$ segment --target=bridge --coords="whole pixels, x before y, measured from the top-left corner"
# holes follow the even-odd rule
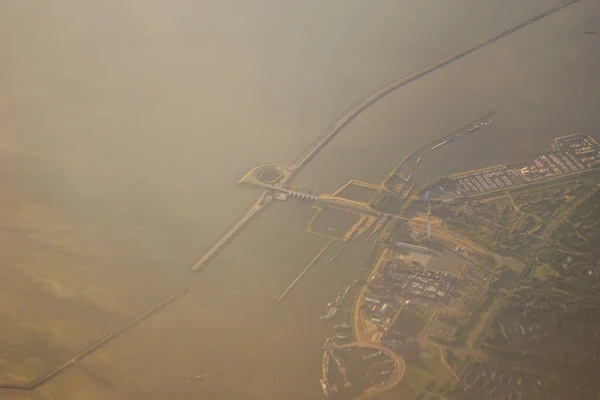
[[[334,196],[324,195],[326,196],[316,196],[309,193],[305,193],[282,188],[273,188],[272,191],[283,193],[289,196],[291,196],[300,200],[307,200],[315,203],[328,204],[333,207],[343,209],[360,214],[368,214],[389,220],[396,219],[402,219],[406,220],[406,218],[397,215],[385,213],[369,207],[365,205],[362,205],[352,201],[348,201],[342,198],[337,198]]]
[[[296,198],[300,200],[305,200],[310,201],[315,203],[319,201],[319,197],[308,193],[304,193],[287,189],[279,188],[273,190],[280,192],[292,197]]]

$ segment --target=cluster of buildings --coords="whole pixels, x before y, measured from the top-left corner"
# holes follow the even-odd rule
[[[412,265],[397,261],[394,261],[387,264],[381,273],[383,278],[395,286],[395,290],[401,293],[402,297],[413,300],[440,302],[447,303],[451,297],[457,284],[457,278],[447,272],[443,272],[435,270],[418,268]]]
[[[431,254],[428,249],[420,246],[414,246],[419,248],[419,252],[411,251],[399,258],[394,258],[386,263],[373,278],[369,285],[365,300],[367,307],[365,311],[367,318],[384,329],[403,303],[414,300],[423,303],[443,305],[449,303],[455,292],[458,285],[458,278],[450,273],[427,267]]]
[[[446,179],[439,183],[424,194],[424,198],[428,200],[439,200],[465,197],[470,195],[488,192],[559,176],[567,173],[600,167],[600,144],[592,136],[577,133],[552,139],[550,151],[539,154],[529,162],[516,166],[508,166],[502,165],[478,171],[455,175]]]
[[[594,168],[600,166],[600,144],[592,137],[588,135],[575,134],[565,136],[553,139],[551,143],[551,151],[540,155],[534,159],[532,163],[520,169],[521,174],[526,182],[539,180],[575,171]]]
[[[374,323],[383,325],[388,324],[393,316],[397,311],[401,303],[396,300],[386,296],[380,296],[381,293],[372,292],[370,295],[365,298],[365,302],[367,305],[366,316]]]
[[[504,166],[500,166],[494,168],[454,177],[452,179],[455,183],[456,188],[455,191],[456,197],[463,196],[468,194],[481,193],[501,189],[523,183],[522,177],[517,170]]]

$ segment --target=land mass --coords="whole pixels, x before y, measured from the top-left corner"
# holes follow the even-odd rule
[[[513,166],[500,165],[441,177],[406,196],[405,189],[410,178],[397,175],[406,157],[380,185],[352,180],[332,194],[301,193],[280,182],[277,167],[260,167],[261,173],[247,175],[239,183],[265,191],[267,198],[282,201],[293,199],[311,204],[316,213],[307,225],[307,232],[351,245],[376,239],[356,281],[328,305],[322,319],[331,320],[339,313],[348,313],[325,341],[321,383],[324,393],[333,398],[374,397],[383,392],[402,393],[403,398],[428,399],[461,399],[548,398],[576,393],[581,399],[592,399],[599,388],[594,374],[584,374],[596,365],[595,343],[600,327],[582,316],[600,313],[598,248],[594,244],[600,240],[600,144],[591,136],[577,133],[554,138],[549,149]],[[280,298],[280,302],[304,274],[304,270]],[[469,123],[462,128],[469,133],[480,123]],[[488,114],[480,119],[486,125],[492,122]],[[422,166],[420,156],[411,171]],[[585,343],[575,339],[584,334]],[[317,222],[324,217],[328,225]]]
[[[3,194],[26,211],[6,220],[5,243],[36,243],[36,265],[12,265],[2,273],[0,304],[3,308],[3,348],[9,349],[0,360],[1,398],[157,398],[249,398],[251,392],[260,398],[307,397],[437,399],[593,398],[598,389],[595,382],[597,327],[598,217],[598,144],[591,129],[557,138],[545,149],[514,164],[492,166],[455,173],[434,173],[422,179],[438,160],[448,161],[445,151],[470,144],[491,133],[507,132],[503,122],[513,119],[514,112],[498,102],[468,110],[440,129],[422,129],[432,135],[419,139],[413,151],[401,148],[391,163],[379,156],[374,160],[386,170],[402,156],[406,157],[381,181],[357,176],[356,169],[333,189],[318,193],[293,186],[309,186],[294,178],[308,162],[325,174],[317,156],[342,128],[383,95],[424,75],[436,77],[446,65],[476,51],[506,34],[502,33],[396,82],[361,103],[331,128],[292,165],[265,164],[251,170],[238,183],[261,192],[257,203],[192,267],[204,285],[190,288],[188,274],[176,279],[168,272],[147,266],[119,282],[119,289],[104,289],[121,266],[96,268],[89,244],[98,226],[81,226],[89,241],[72,244],[67,222],[46,209]],[[25,246],[5,244],[4,251],[22,260]],[[159,283],[143,290],[153,295],[141,296],[140,282],[152,274]],[[199,342],[215,344],[214,351],[191,352]],[[514,27],[512,32],[555,12],[559,7]],[[297,343],[306,353],[302,359],[291,356],[299,350],[289,343]],[[93,274],[76,267],[90,264]],[[136,239],[142,227],[127,233]],[[154,250],[149,244],[142,250],[151,255]],[[195,262],[191,257],[175,266]],[[311,326],[308,333],[297,326]]]

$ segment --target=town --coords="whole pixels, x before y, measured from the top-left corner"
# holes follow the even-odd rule
[[[337,398],[349,398],[358,393],[375,393],[385,390],[397,393],[429,396],[418,398],[437,399],[442,393],[450,398],[491,399],[546,398],[552,394],[562,398],[570,392],[564,389],[567,381],[578,379],[569,368],[596,368],[599,357],[596,350],[581,341],[593,344],[600,339],[600,325],[583,316],[600,314],[596,260],[599,251],[594,244],[600,235],[597,223],[600,219],[599,149],[598,142],[589,135],[574,134],[553,139],[550,151],[539,153],[530,162],[512,166],[497,166],[444,178],[435,186],[424,187],[414,195],[409,218],[389,216],[376,225],[357,223],[363,229],[349,241],[379,233],[374,249],[378,255],[367,274],[358,278],[329,305],[321,319],[335,319],[334,335],[326,340],[322,383],[325,394]],[[507,366],[501,361],[525,352],[530,355],[520,368]],[[563,375],[560,382],[530,371],[546,371],[548,361]],[[592,383],[587,381],[586,386],[566,386],[581,398],[590,398]],[[352,312],[339,314],[338,309]]]
[[[457,174],[443,179],[424,193],[424,198],[428,200],[449,200],[468,197],[469,195],[485,193],[509,188],[556,177],[578,171],[600,167],[600,144],[592,136],[576,133],[554,139],[551,143],[551,149],[535,156],[531,161],[512,166],[499,165],[481,170]]]
[[[324,395],[342,400],[385,392],[398,398],[492,400],[545,397],[573,384],[574,375],[564,369],[573,367],[596,368],[596,354],[579,341],[570,345],[566,338],[584,337],[595,343],[600,329],[581,316],[600,314],[598,266],[600,231],[600,145],[592,136],[577,133],[553,139],[549,149],[517,165],[498,165],[439,178],[432,183],[409,183],[413,172],[427,164],[421,154],[408,154],[381,184],[351,180],[329,195],[301,191],[287,184],[295,169],[286,165],[262,164],[241,177],[240,184],[263,192],[251,211],[191,269],[198,270],[241,228],[267,205],[291,202],[312,211],[303,231],[324,241],[323,247],[275,300],[282,303],[312,269],[342,263],[349,248],[356,245],[369,253],[354,281],[336,289],[337,294],[326,301],[318,318],[331,330],[323,340],[320,385]],[[561,384],[545,375],[535,380],[531,371],[545,371],[547,360],[551,360],[562,377]],[[586,399],[597,383],[586,380],[586,389],[575,385],[573,392]],[[521,353],[532,353],[520,366],[506,365],[503,361]],[[460,129],[484,128],[491,122],[486,115]],[[411,165],[404,178],[398,171],[407,159]],[[454,133],[435,145],[436,149],[452,140]],[[559,310],[548,309],[548,304],[567,307]],[[577,321],[568,330],[566,321]]]

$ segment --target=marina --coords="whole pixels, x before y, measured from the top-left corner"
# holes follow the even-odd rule
[[[510,166],[502,165],[490,167],[480,170],[457,174],[443,179],[425,192],[424,198],[430,200],[449,200],[456,199],[471,195],[506,189],[529,183],[536,182],[576,172],[600,167],[600,144],[592,136],[578,133],[559,137],[552,140],[550,150],[537,154],[527,161],[522,163]]]
[[[337,313],[339,311],[339,307],[348,293],[350,289],[350,286],[348,286],[343,293],[339,292],[336,298],[333,302],[328,303],[327,307],[328,307],[325,313],[325,314],[320,317],[323,320],[329,320],[333,318]]]

